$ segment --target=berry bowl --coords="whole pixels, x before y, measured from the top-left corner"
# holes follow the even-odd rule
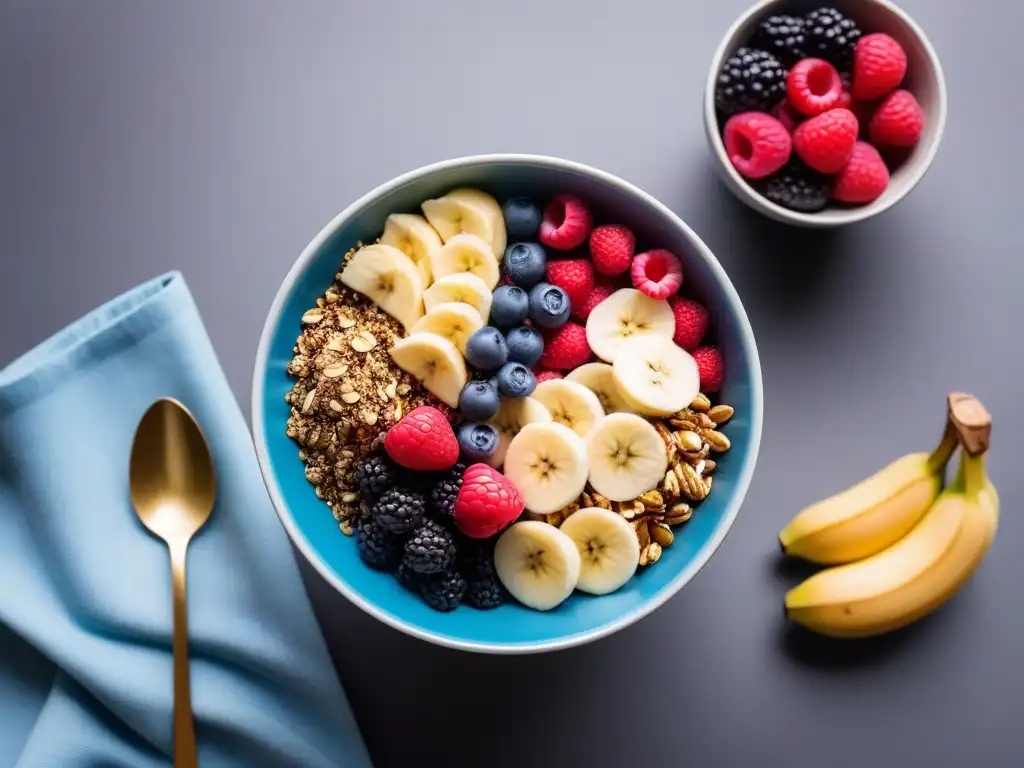
[[[936,156],[946,122],[947,96],[940,62],[924,31],[902,10],[887,0],[760,0],[731,25],[714,54],[704,93],[704,128],[719,172],[727,187],[745,204],[776,221],[811,228],[831,228],[865,220],[893,207],[920,182]]]
[[[476,652],[522,654],[569,648],[610,634],[654,611],[693,578],[721,544],[739,512],[757,460],[762,424],[762,379],[753,333],[740,299],[721,265],[694,232],[664,205],[622,179],[575,162],[530,155],[487,155],[448,160],[403,174],[355,201],[317,234],[290,269],[269,310],[255,361],[251,414],[256,451],[271,501],[296,548],[331,586],[364,611],[404,633],[444,646]]]

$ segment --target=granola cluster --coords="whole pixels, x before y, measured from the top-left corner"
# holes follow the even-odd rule
[[[717,462],[709,455],[725,453],[731,446],[729,439],[720,429],[734,414],[734,408],[725,404],[712,405],[707,396],[701,392],[688,407],[667,419],[653,422],[666,445],[669,468],[659,486],[630,501],[611,501],[597,493],[588,485],[579,498],[564,509],[548,515],[527,513],[526,517],[558,526],[580,508],[601,507],[615,512],[632,523],[641,547],[640,566],[651,565],[660,559],[663,550],[673,544],[675,536],[672,528],[690,520],[695,508],[710,494]]]

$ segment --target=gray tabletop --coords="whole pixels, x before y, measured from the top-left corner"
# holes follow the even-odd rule
[[[751,316],[764,370],[766,413],[760,462],[744,508],[723,547],[686,589],[641,623],[588,647],[535,658],[480,657],[436,648],[384,627],[337,596],[308,566],[303,572],[339,671],[378,766],[445,765],[856,766],[1020,765],[1024,759],[1021,586],[1024,582],[1021,377],[1020,179],[1024,178],[1019,79],[1022,4],[999,0],[905,0],[903,5],[930,34],[944,64],[952,103],[945,140],[931,172],[907,201],[877,220],[834,234],[790,230],[746,212],[714,178],[701,127],[700,95],[713,47],[748,0],[592,2],[588,0],[364,0],[249,2],[245,0],[5,0],[0,11],[0,364],[122,290],[172,267],[184,270],[238,398],[248,408],[252,361],[267,307],[292,261],[322,225],[357,196],[399,173],[442,158],[495,150],[566,156],[618,174],[657,196],[693,226],[727,268]],[[937,438],[944,395],[953,388],[975,392],[995,416],[991,471],[1004,503],[1001,532],[981,570],[952,604],[908,631],[875,641],[839,645],[787,632],[779,610],[783,592],[800,574],[777,563],[773,536],[797,509],[866,475],[904,452],[927,449]]]

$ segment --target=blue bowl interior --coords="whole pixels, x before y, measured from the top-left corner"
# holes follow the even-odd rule
[[[756,456],[755,436],[760,434],[760,377],[755,350],[748,348],[744,330],[749,325],[737,300],[730,301],[714,269],[699,253],[706,250],[697,238],[640,197],[629,194],[610,180],[599,179],[575,170],[540,163],[492,163],[444,168],[406,183],[366,203],[330,236],[297,277],[269,334],[262,400],[253,406],[261,412],[265,433],[265,474],[273,478],[286,508],[278,511],[291,518],[309,553],[352,594],[392,621],[441,642],[465,647],[480,644],[510,651],[543,645],[570,645],[574,638],[624,625],[675,590],[676,582],[688,580],[718,545],[741,499],[735,490]],[[717,465],[713,491],[687,524],[677,529],[675,542],[656,565],[644,571],[613,595],[592,597],[577,593],[551,612],[538,613],[512,603],[484,613],[464,606],[449,615],[435,612],[400,587],[393,577],[372,571],[359,561],[354,540],[342,534],[328,509],[305,478],[296,443],[284,435],[289,408],[284,399],[293,383],[286,371],[300,327],[300,317],[330,285],[344,254],[358,241],[371,242],[381,233],[386,216],[394,212],[419,212],[419,203],[459,186],[481,187],[501,200],[513,195],[527,195],[543,202],[559,191],[574,192],[591,203],[598,221],[624,223],[638,235],[638,248],[665,247],[679,255],[684,265],[684,293],[704,302],[712,314],[713,341],[722,347],[727,363],[727,382],[720,399],[736,408],[736,415],[724,429],[733,445]]]

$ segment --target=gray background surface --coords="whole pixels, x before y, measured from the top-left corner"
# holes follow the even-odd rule
[[[532,658],[476,657],[407,639],[357,611],[305,568],[307,586],[377,765],[861,766],[1020,765],[1024,760],[1021,587],[1024,582],[1021,377],[1021,151],[1020,4],[1003,0],[905,0],[903,6],[927,29],[944,63],[952,100],[946,136],[933,170],[908,200],[877,220],[832,235],[789,230],[747,213],[714,179],[702,132],[699,100],[712,50],[747,0],[592,2],[588,0],[368,0],[247,2],[243,0],[4,0],[0,19],[0,365],[113,295],[171,267],[184,270],[235,391],[247,411],[254,351],[269,302],[294,258],[324,224],[357,196],[397,174],[449,156],[516,150],[568,157],[618,174],[660,198],[696,229],[727,268],[752,319],[764,369],[766,413],[761,459],[746,503],[722,550],[688,587],[651,617],[611,638],[580,649]],[[938,437],[944,394],[952,388],[974,391],[996,416],[991,469],[1005,512],[996,545],[977,576],[953,603],[911,630],[876,641],[838,645],[787,632],[779,615],[782,592],[798,575],[776,563],[774,535],[798,508],[863,477],[901,453],[929,448]]]

